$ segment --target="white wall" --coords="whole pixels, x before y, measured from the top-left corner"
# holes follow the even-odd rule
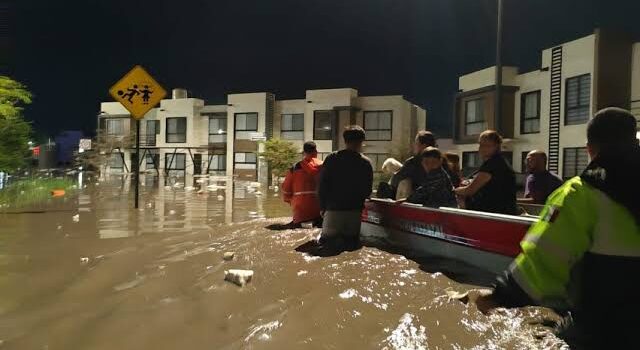
[[[459,89],[465,91],[473,90],[481,88],[495,85],[495,77],[496,67],[494,66],[474,72],[459,77]],[[503,66],[503,72],[502,81],[503,85],[507,85],[510,86],[515,84],[518,73],[518,68],[516,67]]]
[[[252,93],[232,94],[228,95],[227,120],[228,135],[227,140],[227,175],[232,177],[234,169],[234,140],[235,134],[234,130],[235,118],[235,113],[258,113],[258,133],[265,133],[266,117],[266,109],[267,93]],[[261,164],[257,164],[258,169]]]
[[[306,109],[306,100],[302,99],[297,99],[293,100],[284,100],[276,101],[275,106],[274,119],[274,125],[279,127],[274,127],[274,138],[281,138],[281,114],[304,114],[304,125],[303,140],[287,140],[294,144],[302,152],[302,146],[305,140],[311,140],[313,132],[313,114],[309,114],[305,113]],[[310,123],[311,127],[308,126]]]
[[[365,141],[364,153],[388,154],[403,151],[402,146],[407,143],[402,141],[408,139],[411,129],[411,120],[410,122],[412,104],[408,102],[401,96],[369,96],[356,99],[356,104],[362,111],[362,115],[364,119],[364,112],[371,111],[391,110],[393,114],[392,121],[392,141]]]

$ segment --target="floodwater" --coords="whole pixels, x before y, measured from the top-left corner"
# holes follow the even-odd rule
[[[316,229],[269,231],[264,226],[285,221],[288,210],[273,191],[240,183],[208,187],[212,182],[202,179],[192,187],[158,185],[155,178],[144,179],[139,210],[133,210],[129,180],[114,176],[107,179],[85,179],[79,193],[45,207],[46,213],[0,214],[0,349],[349,349],[567,349],[544,325],[558,316],[543,308],[499,309],[485,316],[471,301],[467,304],[448,298],[447,292],[465,292],[487,282],[482,273],[455,263],[398,252],[371,241],[363,248],[324,258],[295,250],[320,232]],[[243,288],[224,281],[224,270],[232,268],[254,270],[253,280]],[[224,252],[235,252],[234,261],[223,261]]]

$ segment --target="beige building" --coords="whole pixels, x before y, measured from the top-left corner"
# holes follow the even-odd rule
[[[159,107],[152,110],[141,120],[141,170],[168,176],[186,174],[214,174],[232,176],[245,180],[266,182],[268,177],[268,167],[259,155],[263,146],[259,141],[272,138],[289,140],[301,149],[303,142],[311,139],[317,143],[321,158],[344,146],[341,134],[346,125],[359,124],[366,130],[367,138],[364,152],[372,161],[375,169],[379,171],[382,163],[389,155],[408,151],[415,131],[426,128],[426,113],[424,109],[413,104],[400,96],[359,96],[356,89],[336,89],[308,90],[304,99],[278,100],[270,93],[256,93],[228,94],[226,105],[205,105],[203,100],[188,97],[185,90],[175,88],[171,99],[162,100]],[[99,118],[99,136],[114,140],[131,140],[135,130],[135,124],[125,109],[118,102],[102,102]],[[130,172],[133,153],[131,142],[113,143],[111,160],[107,166],[107,172]]]
[[[544,150],[549,155],[549,168],[565,179],[580,174],[589,161],[586,149],[586,124],[595,111],[608,106],[617,106],[632,110],[635,114],[640,116],[640,43],[634,43],[618,33],[596,30],[594,34],[541,51],[541,69],[521,74],[516,67],[503,67],[503,93],[502,120],[497,124],[494,117],[495,101],[495,66],[459,77],[459,91],[455,100],[453,150],[462,154],[462,164],[466,174],[476,169],[481,163],[477,151],[477,135],[485,129],[497,129],[506,139],[504,150],[505,156],[517,172],[525,173],[524,160],[528,152],[534,149]]]

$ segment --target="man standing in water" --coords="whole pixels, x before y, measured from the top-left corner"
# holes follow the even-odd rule
[[[521,243],[522,253],[517,257],[503,277],[499,278],[492,294],[481,297],[476,301],[479,309],[486,310],[498,304],[513,307],[536,304],[571,309],[570,326],[562,330],[561,336],[579,348],[598,349],[629,349],[637,347],[637,317],[640,313],[640,304],[637,300],[637,274],[640,269],[640,188],[637,177],[640,170],[640,149],[636,135],[636,118],[629,112],[619,108],[607,108],[596,113],[587,128],[587,149],[592,161],[582,174],[567,181],[549,197],[537,223],[533,225]]]
[[[317,159],[317,152],[316,143],[309,141],[304,143],[303,147],[304,159],[297,163],[288,171],[282,186],[282,193],[284,201],[291,204],[293,215],[293,220],[289,223],[283,226],[283,228],[301,228],[303,222],[312,222],[316,226],[320,226],[322,221],[320,214],[320,210],[317,195],[317,186],[319,173],[323,162]]]
[[[365,199],[369,197],[372,191],[373,171],[370,161],[361,154],[366,132],[359,126],[355,125],[347,127],[343,134],[346,149],[333,153],[326,158],[320,176],[319,190],[320,208],[324,215],[323,229],[319,243],[323,244],[329,242],[344,243],[348,246],[353,247],[359,245],[359,238],[361,222],[361,216]]]

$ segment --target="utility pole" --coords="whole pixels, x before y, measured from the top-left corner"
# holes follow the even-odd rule
[[[502,30],[503,4],[503,0],[497,0],[497,21],[496,44],[496,59],[495,84],[496,88],[495,93],[495,104],[494,109],[495,127],[494,129],[502,132],[501,128],[502,116],[502,45]]]

